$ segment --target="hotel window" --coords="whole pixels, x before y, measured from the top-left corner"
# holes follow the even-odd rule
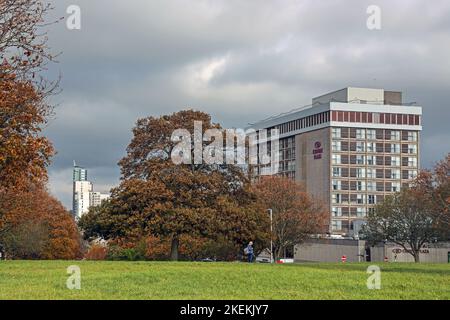
[[[417,167],[417,158],[413,157],[408,157],[408,166],[411,167]]]
[[[337,231],[342,230],[342,221],[338,220],[332,220],[332,231]]]
[[[368,168],[367,170],[367,174],[366,174],[368,179],[372,179],[376,177],[376,170],[373,168]]]
[[[376,143],[376,152],[379,153],[383,153],[384,151],[384,147],[383,143]]]
[[[392,156],[394,157],[391,157],[391,166],[400,166],[400,157],[396,156]]]
[[[367,156],[367,165],[375,165],[375,156]]]
[[[365,142],[359,141],[357,142],[356,143],[356,152],[365,152]]]
[[[375,152],[375,143],[371,142],[368,142],[367,145],[367,152]]]
[[[384,183],[382,182],[377,182],[376,185],[376,191],[381,192],[385,191],[384,190]]]
[[[375,191],[376,189],[376,183],[374,181],[370,181],[368,182],[367,183],[367,191]]]
[[[356,158],[356,164],[360,165],[364,165],[365,163],[365,156],[361,155],[357,155]]]
[[[365,195],[361,194],[357,194],[357,196],[356,203],[359,204],[365,204]]]
[[[365,178],[366,174],[365,169],[363,168],[357,168],[356,171],[356,177],[359,178]]]
[[[341,217],[342,215],[342,208],[338,207],[332,207],[332,216],[335,217]]]
[[[341,177],[341,168],[337,167],[333,167],[333,177]]]
[[[393,153],[400,153],[400,144],[391,144],[390,147],[390,152]]]
[[[363,139],[367,138],[365,136],[365,129],[357,129],[356,132],[356,139]]]
[[[335,164],[340,164],[341,162],[341,155],[339,155],[333,154],[332,157],[332,163]]]
[[[417,171],[415,170],[408,170],[408,179],[415,179],[417,176]]]
[[[332,203],[338,204],[342,202],[342,199],[340,194],[332,194]]]
[[[376,199],[375,195],[368,195],[368,204],[376,204]]]
[[[393,179],[400,179],[400,169],[392,169],[391,171],[390,178]]]
[[[370,140],[375,140],[376,138],[376,130],[372,129],[368,129],[367,132],[367,139]]]
[[[380,114],[378,113],[372,113],[373,119],[373,123],[377,123],[376,124],[380,123]]]
[[[391,140],[394,140],[399,141],[400,139],[400,131],[391,131]]]
[[[392,192],[399,192],[401,187],[399,182],[392,182]]]
[[[364,181],[357,181],[356,183],[356,187],[357,191],[365,191],[366,187],[366,185]]]
[[[341,190],[341,181],[337,180],[333,180],[332,182],[332,186],[333,190]]]
[[[392,182],[386,182],[385,187],[385,191],[387,192],[391,192],[392,190]]]
[[[341,141],[332,141],[332,151],[339,152],[341,151]]]
[[[417,145],[413,144],[409,144],[408,147],[408,153],[411,154],[416,154],[417,152]]]
[[[366,215],[366,208],[362,207],[357,207],[357,217],[365,217]]]
[[[417,132],[411,131],[409,131],[408,134],[408,141],[415,141],[413,142],[417,141]]]
[[[332,136],[334,139],[338,139],[341,138],[341,128],[332,128]]]

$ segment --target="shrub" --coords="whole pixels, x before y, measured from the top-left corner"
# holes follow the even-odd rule
[[[88,251],[84,256],[86,260],[104,260],[107,258],[108,252],[108,248],[104,246],[97,244],[95,244],[91,246]]]

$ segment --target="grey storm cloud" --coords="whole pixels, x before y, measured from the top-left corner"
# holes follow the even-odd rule
[[[422,137],[422,167],[429,167],[450,150],[448,122],[450,118],[448,103],[450,99],[450,2],[446,0],[379,0],[280,1],[204,0],[59,0],[54,2],[53,18],[67,17],[66,8],[74,4],[81,8],[82,30],[67,30],[64,21],[50,27],[49,36],[53,51],[62,53],[57,64],[51,65],[49,74],[55,76],[61,73],[63,93],[53,98],[57,113],[46,131],[58,151],[50,170],[50,189],[69,208],[71,201],[71,173],[72,159],[87,168],[97,190],[106,191],[118,184],[120,171],[116,163],[124,156],[131,137],[131,130],[137,118],[168,113],[191,107],[209,112],[217,122],[229,127],[243,127],[248,123],[310,103],[312,97],[347,86],[378,87],[404,91],[406,101],[415,101],[424,108],[424,129]],[[382,30],[370,31],[366,26],[368,5],[377,5],[381,8]]]

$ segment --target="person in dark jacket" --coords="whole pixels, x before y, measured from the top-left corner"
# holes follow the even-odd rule
[[[248,262],[251,263],[253,262],[254,254],[253,243],[254,242],[250,241],[246,249],[248,258]]]

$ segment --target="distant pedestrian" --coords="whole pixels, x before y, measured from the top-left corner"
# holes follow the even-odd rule
[[[253,262],[254,254],[253,243],[251,240],[245,250],[246,255],[247,253],[248,262],[251,263]]]

